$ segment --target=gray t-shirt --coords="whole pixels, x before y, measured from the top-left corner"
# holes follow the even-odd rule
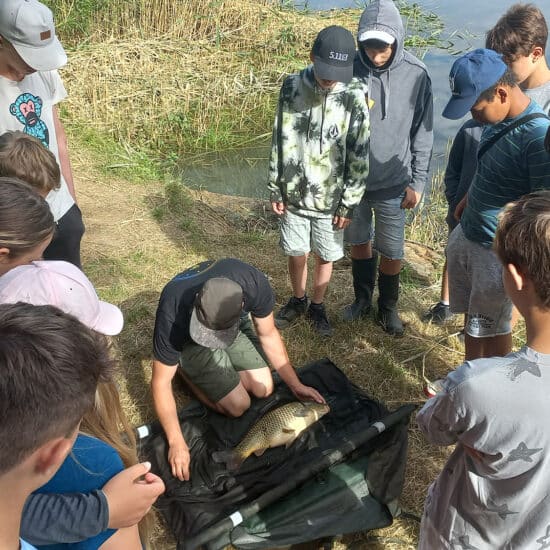
[[[550,416],[550,355],[542,355],[526,347],[508,356],[465,362],[443,381],[444,390],[427,402],[417,415],[417,421],[421,430],[432,443],[440,445],[457,445],[440,475],[429,489],[420,531],[419,550],[430,550],[445,548],[477,550],[494,549],[519,549],[524,550],[550,548],[550,431],[548,427]]]
[[[523,90],[526,95],[531,99],[538,103],[543,109],[547,114],[550,113],[550,81],[547,82],[537,87]]]

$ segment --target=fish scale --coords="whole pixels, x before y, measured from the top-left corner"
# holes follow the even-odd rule
[[[327,404],[292,402],[270,411],[254,424],[234,450],[222,451],[213,453],[213,459],[217,462],[226,462],[229,470],[237,469],[244,460],[253,453],[260,455],[268,448],[284,445],[288,446],[306,429],[330,410]]]

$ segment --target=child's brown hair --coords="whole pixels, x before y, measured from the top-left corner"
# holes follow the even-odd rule
[[[533,283],[534,289],[542,307],[550,310],[550,190],[535,192],[524,196],[517,201],[507,205],[501,215],[494,240],[494,249],[504,266],[512,264]]]
[[[48,149],[36,138],[20,131],[8,131],[0,136],[0,176],[16,177],[32,185],[38,192],[44,196],[52,190],[59,188],[61,176],[60,169],[54,154]]]
[[[26,183],[15,178],[0,177],[0,248],[8,248],[10,258],[15,258],[24,254],[44,241],[54,233],[55,227],[54,219],[50,209],[44,198],[38,194],[36,190]]]
[[[548,35],[548,29],[544,16],[539,8],[532,4],[514,4],[500,18],[492,29],[486,33],[486,47],[494,50],[503,55],[505,62],[509,63],[515,61],[518,56],[527,56],[532,52],[533,48],[539,46],[545,51]]]

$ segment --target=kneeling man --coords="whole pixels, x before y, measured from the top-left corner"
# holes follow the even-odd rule
[[[315,389],[302,384],[295,373],[280,335],[274,323],[273,310],[275,301],[273,291],[266,277],[260,270],[239,260],[230,258],[216,261],[206,261],[180,273],[167,284],[160,297],[155,321],[152,390],[156,412],[165,431],[169,447],[168,459],[174,476],[182,480],[189,480],[190,454],[179,424],[176,405],[172,390],[172,380],[179,365],[181,373],[197,397],[209,407],[223,414],[238,417],[250,407],[250,394],[260,398],[269,396],[273,390],[273,381],[269,365],[276,371],[299,400],[310,399],[323,403],[323,398]]]

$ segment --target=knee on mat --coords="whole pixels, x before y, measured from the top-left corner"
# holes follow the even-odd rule
[[[258,398],[264,398],[268,397],[273,393],[274,389],[273,379],[268,380],[270,381],[260,382],[255,382],[250,389],[250,393]]]

